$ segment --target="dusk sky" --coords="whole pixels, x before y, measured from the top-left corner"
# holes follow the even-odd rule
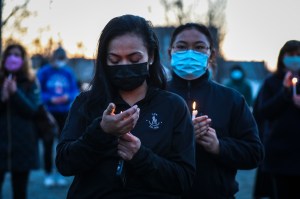
[[[164,25],[164,10],[159,0],[63,0],[31,0],[29,6],[30,9],[37,12],[37,16],[28,18],[23,24],[28,27],[28,33],[22,38],[22,42],[29,45],[38,35],[41,35],[42,42],[46,43],[49,37],[53,37],[56,40],[62,40],[64,46],[70,55],[75,54],[77,49],[76,44],[81,41],[85,47],[85,55],[91,58],[94,56],[98,38],[104,26],[111,18],[124,14],[134,14],[142,16],[151,21],[153,25],[160,26]],[[229,60],[260,61],[265,61],[270,69],[274,69],[279,51],[286,41],[293,39],[300,40],[300,0],[227,0],[227,4],[225,12],[226,30],[226,36],[222,47],[225,58]],[[205,13],[207,9],[207,0],[186,0],[183,2],[187,5],[198,2],[198,6],[193,9],[195,16],[199,16],[205,23]],[[25,1],[20,0],[12,0],[7,2],[7,10],[12,6]]]

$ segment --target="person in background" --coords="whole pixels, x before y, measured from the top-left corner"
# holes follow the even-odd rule
[[[240,93],[230,88],[221,85],[209,78],[208,64],[214,61],[215,54],[213,40],[211,35],[207,27],[203,25],[194,23],[189,23],[179,26],[173,31],[169,48],[169,53],[171,60],[171,66],[173,70],[173,78],[168,84],[168,90],[178,94],[183,97],[190,108],[192,113],[195,118],[193,120],[196,144],[196,176],[191,190],[185,193],[183,198],[192,199],[190,198],[215,199],[234,198],[239,189],[237,180],[235,179],[238,169],[251,169],[256,168],[263,159],[264,155],[264,149],[258,134],[257,126],[252,114],[245,100]],[[192,104],[195,102],[196,107],[192,111]]]
[[[230,71],[230,77],[229,81],[225,83],[225,86],[232,88],[236,90],[241,93],[244,97],[248,105],[248,106],[252,107],[253,105],[252,88],[250,84],[247,80],[246,78],[246,74],[243,68],[239,65],[233,65]]]
[[[191,187],[195,171],[195,148],[192,123],[188,108],[181,97],[172,93],[165,91],[166,79],[160,59],[158,40],[153,30],[151,23],[141,17],[132,15],[123,15],[110,20],[103,30],[99,39],[95,73],[90,90],[83,92],[78,96],[73,104],[59,142],[57,146],[56,163],[59,172],[66,176],[75,176],[68,192],[67,198],[77,199],[87,199],[100,198],[105,199],[116,198],[171,199],[180,198],[182,193]]]
[[[0,199],[2,194],[2,186],[7,172],[10,172],[12,181],[13,199],[23,199],[27,198],[27,190],[30,171],[39,167],[38,148],[38,141],[35,129],[34,120],[34,116],[38,109],[40,102],[40,90],[28,58],[25,48],[19,44],[12,44],[7,46],[3,53],[0,68],[0,153]]]
[[[46,65],[41,67],[38,71],[37,76],[39,80],[41,87],[42,101],[46,106],[49,112],[51,112],[58,124],[61,132],[64,125],[71,104],[79,92],[76,77],[71,67],[67,65],[67,56],[65,51],[62,47],[58,47],[53,53],[50,63]],[[53,144],[55,140],[48,140],[42,144],[44,144],[44,159],[45,164],[44,166],[46,175],[44,181],[44,186],[49,187],[53,186],[56,184],[60,186],[65,186],[67,182],[64,178],[60,175],[55,176],[53,172]]]
[[[276,71],[265,80],[262,86],[263,89],[261,103],[258,113],[269,123],[269,134],[265,141],[266,157],[264,163],[265,170],[271,174],[275,181],[276,194],[274,198],[281,199],[299,198],[300,194],[299,190],[300,184],[300,158],[299,154],[300,148],[299,142],[300,138],[300,127],[299,123],[300,119],[300,93],[299,84],[295,80],[299,81],[300,67],[300,41],[296,40],[290,40],[285,43],[279,52]]]
[[[264,164],[265,159],[258,167],[256,170],[256,172],[253,191],[253,199],[261,199],[263,198],[276,199],[275,195],[274,180],[270,174],[270,173],[265,171]],[[256,97],[253,104],[253,112],[252,112],[257,124],[259,132],[260,138],[262,140],[263,144],[265,144],[265,140],[267,140],[270,132],[269,128],[270,130],[269,124],[265,117],[261,114],[260,110],[262,102],[263,93],[263,89],[261,88],[260,88]]]

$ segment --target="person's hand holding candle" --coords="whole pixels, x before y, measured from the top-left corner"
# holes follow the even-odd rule
[[[193,108],[192,113],[192,119],[193,121],[196,117],[198,113],[198,110],[196,110],[196,103],[194,100],[192,107]]]
[[[295,77],[293,78],[292,78],[293,92],[293,96],[296,96],[297,94],[296,86],[297,86],[298,79]]]

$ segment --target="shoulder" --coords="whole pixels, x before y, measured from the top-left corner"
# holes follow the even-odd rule
[[[236,90],[232,88],[221,84],[214,81],[211,81],[212,89],[213,87],[213,92],[217,94],[216,99],[219,100],[223,99],[227,101],[232,101],[234,102],[243,100],[243,97],[241,93]]]
[[[41,73],[46,72],[44,71],[49,71],[51,68],[50,64],[47,64],[39,68],[37,72],[38,74]]]
[[[73,67],[70,66],[70,65],[66,65],[63,67],[61,68],[63,69],[69,73],[74,73],[74,71]]]
[[[73,103],[73,106],[79,106],[83,105],[87,103],[88,97],[90,95],[90,91],[83,91],[79,93],[76,97]]]

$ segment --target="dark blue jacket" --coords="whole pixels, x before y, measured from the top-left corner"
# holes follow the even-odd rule
[[[94,118],[89,116],[88,111],[85,111],[84,107],[87,97],[87,93],[83,93],[77,98],[73,104],[64,128],[62,132],[61,139],[57,147],[56,164],[60,173],[67,176],[74,175],[74,180],[69,190],[67,198],[77,199],[120,198],[150,198],[165,199],[180,198],[180,194],[191,187],[193,178],[195,173],[195,148],[193,132],[193,127],[187,106],[182,98],[172,93],[157,89],[149,88],[145,98],[137,103],[140,110],[140,115],[137,124],[131,133],[138,137],[141,141],[141,147],[132,160],[124,162],[124,174],[126,181],[123,187],[119,182],[119,178],[116,177],[116,171],[119,159],[117,152],[117,137],[111,135],[104,132],[100,127],[101,116],[104,110],[94,107],[98,116]],[[113,101],[116,105],[116,114],[131,107],[126,102],[119,98]]]
[[[259,138],[257,126],[247,104],[241,94],[234,90],[223,86],[209,79],[209,75],[207,71],[202,77],[192,81],[188,81],[180,78],[174,74],[172,79],[168,86],[168,90],[176,93],[184,98],[191,110],[193,101],[196,101],[198,113],[207,116],[212,119],[212,126],[216,131],[220,146],[220,154],[216,155],[206,152],[202,146],[196,143],[196,177],[191,191],[187,194],[186,198],[217,199],[233,197],[238,190],[238,184],[235,179],[236,175],[238,169],[251,169],[256,168],[263,158],[264,154],[263,146]]]
[[[263,92],[260,109],[260,114],[269,122],[269,132],[268,136],[265,140],[266,156],[264,167],[267,171],[275,174],[288,175],[296,175],[300,176],[300,146],[299,142],[300,138],[300,108],[295,105],[292,99],[292,88],[286,90],[283,86],[284,73],[280,74],[271,74],[265,81],[262,88]],[[298,94],[300,94],[300,89],[298,83]]]
[[[18,80],[17,85],[18,86],[17,91],[8,101],[4,102],[0,101],[0,170],[5,171],[26,171],[38,168],[39,164],[38,154],[38,141],[34,124],[34,116],[40,103],[40,91],[38,85],[35,83],[31,83]],[[1,96],[1,88],[0,90],[0,98]]]

